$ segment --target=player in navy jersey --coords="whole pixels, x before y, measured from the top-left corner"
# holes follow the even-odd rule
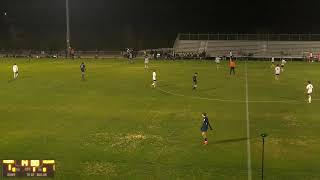
[[[84,63],[82,62],[80,66],[81,74],[82,76],[82,80],[85,80],[85,75],[86,67]]]
[[[197,86],[197,79],[198,73],[196,73],[198,72],[194,73],[193,78],[193,90],[196,90]]]
[[[209,122],[207,115],[207,113],[202,113],[203,121],[201,128],[202,135],[204,139],[204,140],[203,144],[207,145],[208,144],[207,133],[209,127],[211,131],[212,129],[212,128]]]

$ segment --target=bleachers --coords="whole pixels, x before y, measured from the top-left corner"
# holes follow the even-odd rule
[[[307,52],[313,52],[313,54],[320,54],[320,41],[309,41],[305,40],[301,41],[297,40],[293,41],[265,40],[182,40],[177,38],[173,48],[176,53],[200,53],[206,51],[207,55],[212,57],[221,56],[228,56],[230,51],[232,51],[234,56],[243,56],[260,57],[264,57],[268,58],[273,56],[274,57],[280,57],[303,58]]]

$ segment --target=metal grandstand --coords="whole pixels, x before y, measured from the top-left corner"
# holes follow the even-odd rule
[[[316,55],[320,55],[320,34],[193,34],[189,33],[187,34],[178,34],[173,49],[175,53],[197,53],[206,52],[207,55],[211,57],[222,56],[227,56],[231,50],[235,56],[242,57],[270,58],[269,57],[298,59],[305,58],[311,52]]]

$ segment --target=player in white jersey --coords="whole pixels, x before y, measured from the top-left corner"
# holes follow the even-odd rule
[[[148,63],[149,65],[149,58],[146,54],[144,62],[145,64],[145,69],[148,69],[149,68]]]
[[[222,59],[218,56],[215,58],[216,68],[218,70],[220,66],[220,60]]]
[[[279,64],[277,64],[275,68],[275,79],[278,80],[279,80],[280,73],[281,71],[281,67],[280,69]]]
[[[306,89],[308,97],[308,103],[311,103],[311,95],[313,91],[313,84],[312,86],[311,81],[308,81],[308,86],[307,84]]]
[[[284,72],[284,67],[286,63],[286,60],[284,59],[282,59],[281,64],[281,71]]]
[[[18,70],[19,72],[18,67],[15,63],[12,68],[13,69],[14,79],[17,79],[18,77]]]
[[[271,68],[275,67],[274,66],[275,58],[273,56],[271,59]]]
[[[153,80],[152,86],[155,88],[156,87],[156,83],[157,79],[156,77],[157,75],[155,71],[153,71],[153,76],[152,74]]]
[[[309,62],[313,62],[313,54],[314,53],[310,52],[309,57]]]

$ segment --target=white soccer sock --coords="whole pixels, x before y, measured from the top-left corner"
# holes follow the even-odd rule
[[[311,103],[311,96],[309,96],[309,100],[308,98],[309,103]]]

